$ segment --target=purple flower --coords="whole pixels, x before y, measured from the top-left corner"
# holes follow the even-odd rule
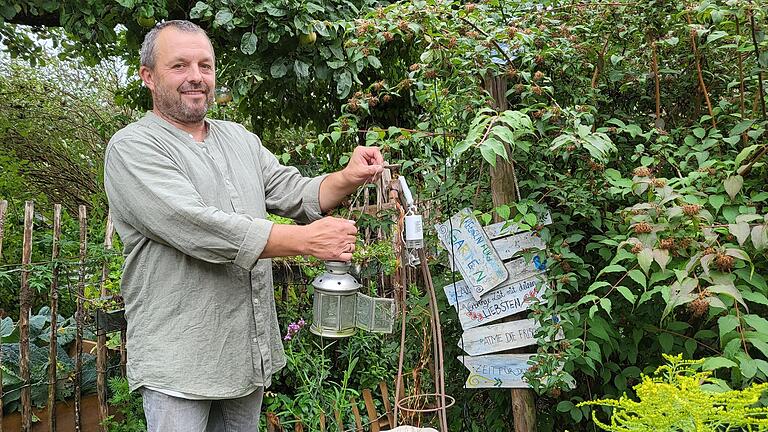
[[[293,322],[288,325],[287,333],[284,337],[284,340],[291,340],[306,324],[302,317],[298,322]]]

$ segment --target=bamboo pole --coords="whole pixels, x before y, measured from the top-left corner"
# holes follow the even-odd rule
[[[54,204],[54,211],[53,232],[52,251],[52,261],[53,265],[50,292],[51,328],[49,347],[49,372],[48,407],[49,412],[48,425],[49,432],[55,432],[56,428],[56,408],[55,404],[56,400],[57,368],[57,327],[58,305],[58,282],[59,268],[56,262],[59,257],[60,251],[61,225],[61,204]]]
[[[107,364],[106,333],[105,329],[98,329],[97,346],[97,361],[96,365],[97,371],[97,392],[99,404],[100,431],[107,432],[105,422],[108,416],[107,396],[106,373]],[[111,213],[108,213],[105,231],[104,246],[105,251],[111,250],[113,246],[112,239],[114,232],[114,225],[111,217]],[[109,275],[109,264],[106,260],[102,265],[100,283],[100,294],[102,298],[107,297],[106,282]]]
[[[32,239],[34,208],[34,201],[25,201],[22,265],[20,301],[19,327],[20,331],[19,341],[20,361],[20,373],[23,384],[21,391],[21,404],[22,432],[31,432],[32,413],[30,379],[30,352],[29,329],[29,316],[31,304],[31,293],[29,283],[29,278],[32,248]]]
[[[75,432],[81,432],[81,397],[82,375],[82,354],[83,348],[82,344],[83,332],[84,306],[83,306],[86,269],[87,237],[87,214],[85,205],[79,205],[78,214],[80,233],[80,252],[79,275],[77,290],[76,329],[75,348],[76,353],[74,390],[75,406],[74,412],[75,422]]]
[[[0,261],[2,258],[2,248],[4,233],[4,226],[5,216],[7,208],[7,200],[0,200]],[[2,368],[0,368],[0,432],[3,432],[3,407],[2,396],[3,392],[2,381],[3,378],[2,373]],[[0,365],[2,365],[2,336],[0,336]]]

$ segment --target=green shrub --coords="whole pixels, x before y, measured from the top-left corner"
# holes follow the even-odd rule
[[[625,395],[617,399],[606,399],[583,402],[578,405],[604,406],[613,408],[610,424],[604,423],[597,418],[597,414],[594,410],[591,415],[595,423],[604,430],[619,432],[628,431],[685,432],[742,430],[747,431],[768,431],[768,407],[758,406],[758,402],[761,396],[768,388],[768,383],[754,384],[742,390],[729,390],[712,377],[711,371],[698,372],[704,360],[683,360],[681,355],[674,356],[664,355],[668,363],[659,367],[652,377],[643,375],[641,382],[633,387],[640,401],[633,400]]]

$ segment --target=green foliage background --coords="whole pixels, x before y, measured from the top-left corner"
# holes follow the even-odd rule
[[[687,358],[700,358],[720,389],[744,387],[768,378],[767,189],[766,152],[765,75],[768,62],[764,1],[635,2],[623,3],[410,1],[394,3],[332,1],[196,2],[122,0],[115,2],[18,2],[0,7],[0,33],[7,51],[19,60],[5,63],[0,91],[18,96],[0,101],[1,195],[13,199],[1,265],[18,263],[21,201],[36,198],[45,219],[54,200],[71,209],[84,202],[91,207],[93,243],[98,246],[105,206],[100,186],[100,152],[111,133],[148,107],[148,95],[135,78],[138,43],[152,20],[189,17],[209,30],[218,54],[218,82],[233,90],[233,103],[215,107],[211,115],[248,123],[284,162],[297,165],[308,175],[340,168],[356,144],[378,145],[414,186],[430,227],[466,205],[481,211],[486,221],[495,213],[536,227],[535,213],[548,208],[554,224],[539,229],[548,249],[537,253],[548,260],[546,304],[533,307],[532,317],[561,316],[558,325],[545,324],[530,381],[538,392],[539,430],[593,430],[586,400],[632,394],[635,383],[663,363],[662,353],[681,353]],[[331,411],[359,389],[395,372],[388,337],[362,337],[330,348],[313,345],[310,338],[294,340],[296,357],[302,352],[319,361],[315,376],[300,377],[301,368],[288,369],[267,405],[287,422]],[[461,332],[454,312],[441,297],[449,381],[449,392],[467,404],[450,410],[452,430],[511,430],[510,403],[506,390],[462,390],[464,371],[454,360]],[[72,99],[57,91],[72,82],[42,73],[41,64],[85,71],[113,55],[121,58],[130,78],[124,82],[82,84],[92,94]],[[522,200],[493,210],[488,169],[501,158],[514,161]],[[68,195],[42,181],[45,164],[35,154],[53,155],[50,161],[69,161],[55,172],[74,173],[60,184],[76,185]],[[507,79],[506,109],[495,111],[482,82],[492,76]],[[309,305],[308,293],[299,293],[278,306],[284,325],[299,318],[294,312]],[[95,126],[96,132],[70,131],[60,123],[24,121],[31,112],[71,122],[83,114],[82,124]],[[433,272],[448,283],[445,255],[431,235],[428,241]],[[6,271],[0,275],[6,309],[12,308],[15,275]],[[410,365],[419,364],[421,341],[415,335],[407,356]],[[427,303],[422,290],[414,286],[410,299],[417,313]],[[36,38],[52,39],[61,59],[48,56]],[[46,242],[34,247],[43,262]],[[20,24],[47,25],[16,32]],[[66,234],[76,238],[72,220]],[[562,329],[566,339],[551,340]]]

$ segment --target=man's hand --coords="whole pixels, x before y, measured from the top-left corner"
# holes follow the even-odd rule
[[[383,157],[378,147],[366,147],[358,146],[354,150],[346,167],[340,171],[335,172],[326,177],[321,184],[319,196],[321,210],[325,212],[335,207],[348,195],[352,193],[361,185],[376,181],[384,168],[384,162]]]
[[[305,242],[305,253],[316,257],[322,260],[347,261],[351,261],[355,246],[357,229],[352,221],[345,219],[330,217],[326,217],[310,224],[304,227],[308,235],[303,241]]]
[[[379,148],[377,147],[367,147],[359,146],[354,149],[347,166],[341,172],[345,179],[355,187],[376,181],[383,170],[384,160]]]

